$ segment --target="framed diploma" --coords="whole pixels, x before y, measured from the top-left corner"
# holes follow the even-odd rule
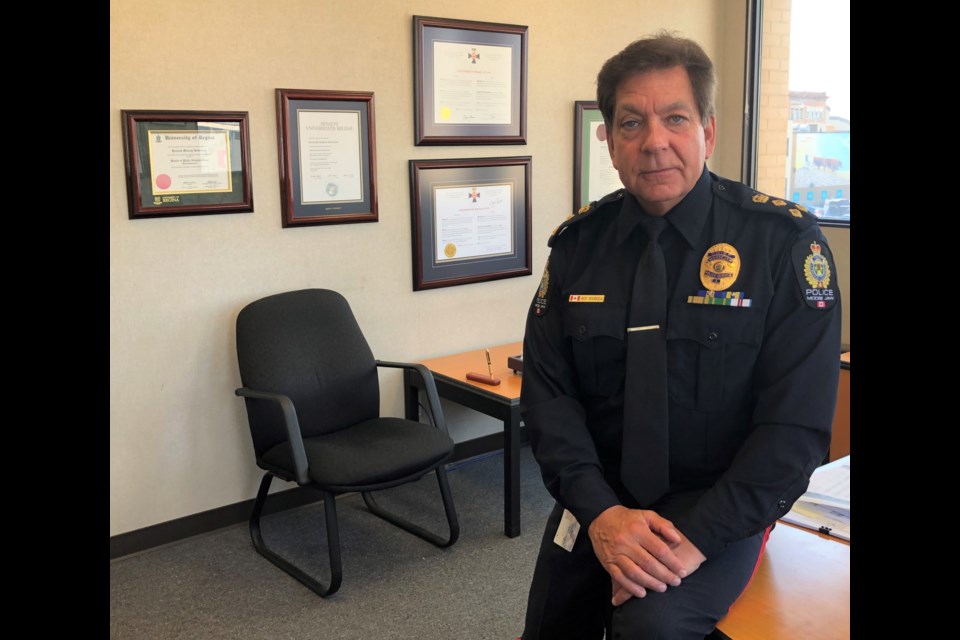
[[[230,112],[121,110],[122,117],[129,218],[133,219],[205,214],[248,212],[253,211],[253,201],[250,168],[248,112]]]
[[[415,70],[415,145],[494,144],[526,144],[527,52],[527,26],[414,16]]]
[[[374,92],[351,92],[289,89],[276,89],[282,227],[378,221],[374,110]]]
[[[531,156],[518,157],[480,158],[453,160],[410,160],[413,255],[413,287],[416,291],[527,275],[531,275]]]
[[[574,119],[574,180],[573,211],[578,210],[585,204],[598,200],[604,196],[623,187],[619,174],[613,166],[607,144],[607,132],[597,101],[575,101]]]

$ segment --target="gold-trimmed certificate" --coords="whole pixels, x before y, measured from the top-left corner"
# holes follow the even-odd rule
[[[514,250],[514,223],[512,209],[514,185],[510,181],[505,183],[434,187],[434,223],[435,264],[480,257],[489,257],[512,254]]]
[[[149,163],[151,175],[151,187],[153,196],[193,193],[220,193],[232,191],[231,159],[229,133],[222,130],[148,130]]]
[[[512,59],[513,51],[511,47],[458,42],[434,41],[433,45],[434,65],[434,124],[510,124],[512,104]]]

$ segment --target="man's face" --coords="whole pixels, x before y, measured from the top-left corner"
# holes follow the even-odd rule
[[[682,66],[650,71],[632,76],[621,82],[617,89],[611,130],[606,137],[613,164],[626,188],[634,195],[648,214],[663,216],[692,189],[701,175],[705,160],[711,156],[715,145],[715,118],[711,116],[706,127],[702,125],[688,74]]]

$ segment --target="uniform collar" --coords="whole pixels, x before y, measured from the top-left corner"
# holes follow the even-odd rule
[[[701,175],[690,192],[672,209],[665,216],[667,220],[684,238],[691,248],[699,241],[704,224],[709,213],[712,196],[712,177],[705,165]],[[630,235],[638,224],[640,216],[648,215],[633,195],[625,190],[618,223],[617,242],[621,245]]]

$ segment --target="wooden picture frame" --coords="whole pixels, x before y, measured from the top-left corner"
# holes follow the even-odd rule
[[[247,212],[253,211],[252,183],[250,169],[249,127],[247,112],[140,110],[121,110],[129,218],[133,219]]]
[[[410,160],[413,257],[413,291],[531,275],[531,183],[532,161],[530,156],[441,160]]]
[[[573,211],[578,211],[581,207],[623,187],[619,174],[613,166],[606,143],[606,128],[597,101],[576,101],[574,107],[574,142]]]
[[[277,88],[276,95],[282,227],[289,227],[378,221],[374,99],[374,92],[291,89]]]
[[[528,26],[418,16],[414,16],[415,70],[415,145],[526,144],[527,78],[527,54]]]

